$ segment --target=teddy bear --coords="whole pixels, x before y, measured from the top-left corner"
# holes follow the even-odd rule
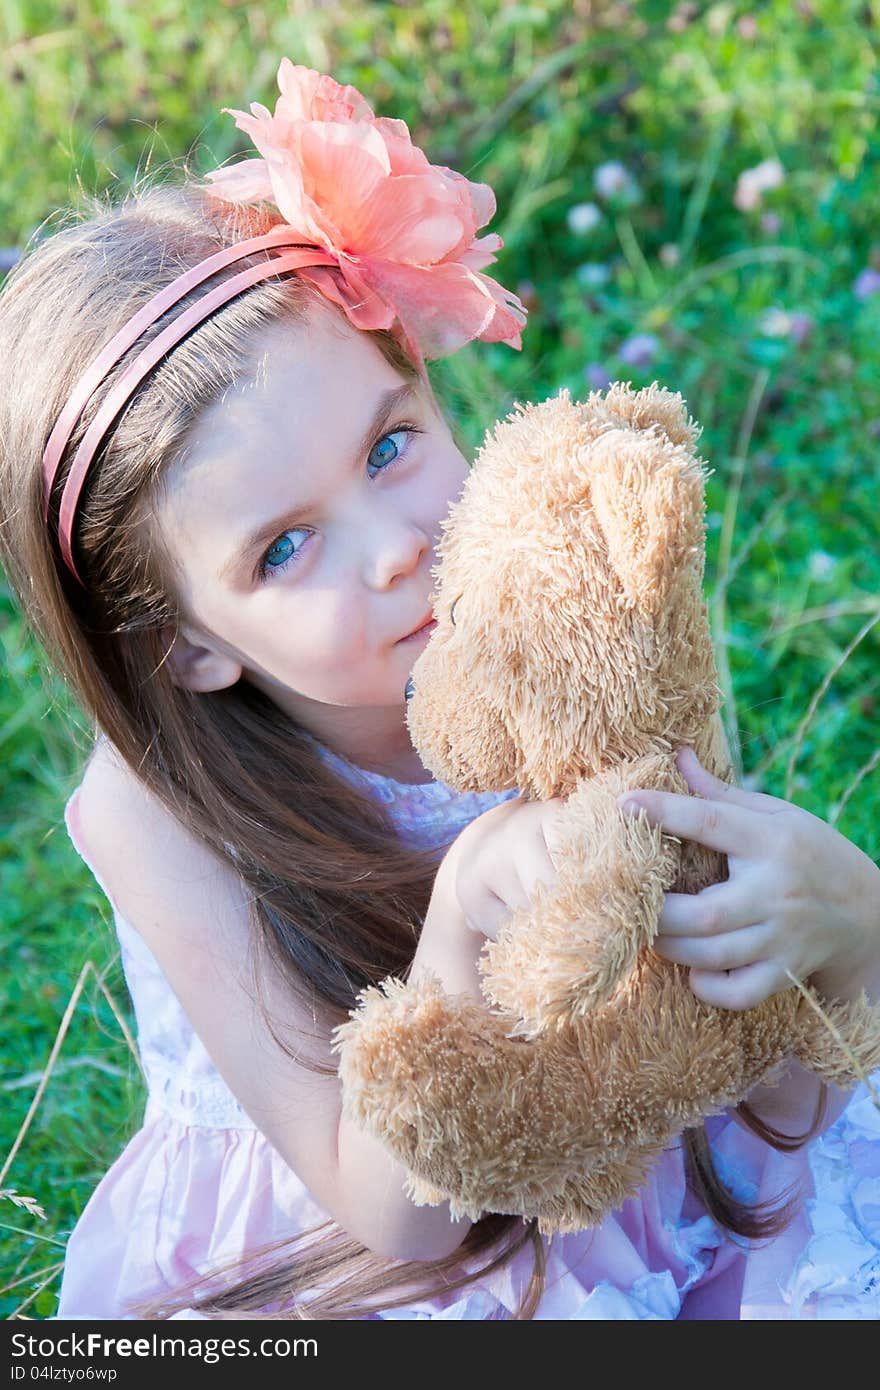
[[[679,746],[691,743],[702,765],[726,782],[734,780],[719,712],[721,697],[703,593],[706,465],[695,453],[700,431],[677,392],[619,382],[576,403],[566,388],[538,404],[519,404],[487,434],[441,530],[433,605],[437,626],[413,667],[405,708],[409,732],[424,764],[436,778],[461,791],[516,788],[524,799],[562,798],[552,855],[558,882],[538,884],[528,908],[517,908],[483,947],[479,963],[482,999],[448,994],[430,972],[414,983],[392,976],[362,991],[347,1021],[334,1030],[345,1115],[384,1143],[407,1171],[407,1194],[417,1205],[449,1201],[452,1218],[498,1212],[536,1219],[543,1235],[592,1227],[641,1187],[661,1152],[682,1130],[741,1101],[758,1083],[771,1084],[794,1058],[827,1081],[848,1085],[880,1064],[880,1018],[864,996],[855,1004],[817,1000],[810,988],[792,985],[753,1008],[724,1011],[695,997],[685,968],[666,961],[651,949],[665,892],[694,893],[727,877],[726,856],[623,813],[617,797],[635,786],[690,793],[673,759]]]

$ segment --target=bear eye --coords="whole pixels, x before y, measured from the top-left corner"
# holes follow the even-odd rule
[[[455,610],[459,601],[460,601],[461,595],[453,602],[452,607],[450,611],[450,618],[453,625],[455,625]]]

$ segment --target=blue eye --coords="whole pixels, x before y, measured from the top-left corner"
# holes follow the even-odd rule
[[[294,548],[289,538],[294,530],[282,533],[271,545],[265,556],[265,565],[269,568],[275,569],[279,568],[298,553]]]
[[[289,564],[295,563],[302,547],[295,548],[289,537],[298,532],[309,535],[308,528],[294,527],[278,535],[258,564],[257,577],[262,584],[270,576],[285,571]],[[377,464],[369,465],[369,459],[375,451],[383,451],[378,463],[380,472],[388,473],[409,453],[409,441],[402,446],[394,441],[412,435],[424,433],[417,427],[407,422],[398,426],[392,431],[381,436],[372,447],[368,456],[368,465],[376,468]]]
[[[379,460],[381,464],[390,466],[406,453],[406,448],[396,444],[391,445],[394,451],[393,455],[387,452],[389,441],[393,441],[397,437],[403,437],[410,432],[405,429],[398,429],[391,433],[385,435],[371,448],[370,455],[384,447],[386,451]]]

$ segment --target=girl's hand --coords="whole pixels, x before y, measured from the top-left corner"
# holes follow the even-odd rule
[[[728,855],[729,879],[694,894],[666,893],[653,950],[667,959],[690,967],[691,988],[706,1003],[730,1009],[750,1008],[792,984],[787,971],[801,981],[808,980],[826,997],[845,993],[876,967],[880,956],[880,872],[875,863],[825,821],[779,798],[730,786],[703,769],[692,748],[681,748],[675,761],[690,788],[702,799],[650,789],[628,792],[618,800],[645,809],[651,824],[660,824],[667,833],[705,845]]]
[[[541,801],[529,801],[517,796],[492,808],[470,822],[451,845],[442,862],[438,873],[448,876],[467,925],[474,932],[496,940],[503,924],[516,908],[530,906],[537,883],[557,884],[558,878],[550,853],[553,842],[553,825],[566,799],[557,798]]]

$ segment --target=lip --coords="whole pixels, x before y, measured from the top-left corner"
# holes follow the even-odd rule
[[[421,634],[423,630],[435,622],[433,611],[429,610],[418,625],[414,629],[399,640],[404,641]]]

